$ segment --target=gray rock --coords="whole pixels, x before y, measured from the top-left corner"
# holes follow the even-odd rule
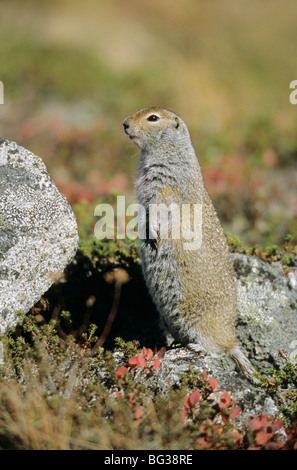
[[[151,375],[144,374],[141,368],[136,369],[135,375],[133,379],[135,383],[141,383],[151,394],[153,400],[157,389],[159,395],[167,397],[170,389],[177,389],[181,386],[182,376],[190,371],[190,375],[193,375],[193,368],[200,375],[203,371],[207,371],[207,379],[214,378],[218,381],[217,387],[208,399],[215,406],[220,400],[220,396],[227,391],[231,397],[242,410],[236,419],[237,427],[242,430],[246,425],[247,420],[256,415],[262,414],[275,419],[278,415],[278,403],[264,391],[254,385],[230,366],[230,371],[222,358],[214,358],[207,354],[200,355],[182,347],[178,347],[173,349],[168,350],[160,362],[160,367]],[[116,351],[114,357],[118,366],[123,365],[123,354]],[[99,369],[96,374],[104,381],[108,379],[108,375],[104,369]]]
[[[297,281],[296,270],[288,276],[284,275],[282,267],[278,265],[273,265],[258,258],[239,254],[232,254],[234,264],[238,298],[238,319],[237,330],[239,343],[257,370],[265,374],[268,367],[277,367],[283,363],[279,356],[279,350],[284,349],[292,359],[297,352]],[[218,357],[212,357],[208,355],[200,355],[184,348],[179,347],[167,351],[161,362],[160,368],[149,379],[141,374],[135,379],[143,382],[154,389],[156,387],[160,393],[167,394],[170,387],[178,387],[182,376],[191,366],[200,373],[204,370],[208,373],[208,378],[215,377],[218,382],[218,389],[229,392],[231,397],[242,410],[237,419],[238,427],[244,427],[246,420],[254,415],[263,414],[270,417],[275,417],[278,413],[278,403],[238,372],[232,360],[226,356]],[[212,393],[214,402],[219,399],[221,393]]]
[[[0,139],[0,291],[0,333],[4,333],[9,328],[18,324],[18,312],[26,313],[35,304],[54,282],[56,276],[63,271],[75,255],[78,245],[77,223],[74,215],[65,197],[61,195],[50,177],[42,160],[27,150],[10,141]]]
[[[228,370],[222,360],[213,358],[208,355],[198,355],[184,348],[178,348],[167,351],[161,362],[160,368],[156,370],[152,377],[147,378],[142,374],[135,378],[135,381],[143,382],[147,386],[153,389],[157,388],[160,394],[167,395],[169,388],[179,388],[182,375],[188,372],[190,366],[199,372],[206,371],[208,375],[208,379],[213,378],[217,379],[218,385],[211,398],[214,404],[220,401],[220,395],[227,390],[232,400],[236,400],[236,406],[240,406],[242,411],[237,418],[237,424],[239,428],[244,427],[247,420],[255,415],[265,414],[266,416],[273,417],[277,416],[277,403],[262,390],[253,385],[244,377],[235,370]]]
[[[284,275],[282,266],[277,264],[271,264],[262,260],[257,257],[238,254],[232,254],[236,278],[238,305],[238,321],[237,330],[239,341],[250,356],[251,361],[262,371],[269,367],[278,367],[282,362],[278,352],[284,349],[291,359],[297,354],[297,270],[292,270],[289,276]]]

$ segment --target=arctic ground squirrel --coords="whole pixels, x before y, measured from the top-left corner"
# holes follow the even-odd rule
[[[123,125],[126,133],[134,144],[141,150],[139,170],[136,185],[139,203],[144,209],[145,217],[141,216],[139,221],[141,261],[144,278],[151,296],[159,312],[163,328],[172,335],[175,341],[196,351],[201,351],[216,355],[229,354],[245,376],[254,381],[254,368],[237,344],[235,327],[236,315],[236,290],[232,262],[223,230],[206,188],[187,126],[181,118],[172,112],[158,107],[142,109],[124,120]],[[161,210],[168,207],[167,213]]]

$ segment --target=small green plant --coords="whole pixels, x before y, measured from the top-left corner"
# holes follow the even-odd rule
[[[252,246],[248,246],[240,237],[227,233],[226,236],[229,247],[231,252],[236,252],[245,254],[250,255],[258,256],[259,258],[269,262],[273,262],[278,261],[286,268],[292,267],[297,265],[297,247],[294,243],[294,237],[290,234],[286,236],[284,241],[282,245],[270,245],[266,247],[262,247],[257,245]]]
[[[297,421],[297,365],[290,360],[288,358],[284,351],[280,351],[280,354],[284,361],[284,365],[279,369],[268,369],[266,375],[260,376],[260,385],[268,394],[272,395],[279,405],[279,414],[288,426],[293,426]]]
[[[92,354],[92,345],[96,338],[94,325],[86,331],[85,342],[79,345],[72,339],[66,342],[60,338],[54,323],[37,322],[34,316],[28,316],[19,327],[3,337],[5,362],[0,369],[0,449],[7,449],[159,449],[211,449],[215,450],[240,449],[296,449],[297,445],[296,417],[293,406],[287,408],[286,419],[255,416],[247,422],[245,428],[238,429],[236,421],[242,410],[228,393],[218,388],[218,381],[213,377],[209,377],[206,371],[199,372],[192,367],[183,375],[179,386],[169,390],[166,395],[160,394],[152,379],[167,356],[164,349],[140,348],[137,342],[126,342],[118,337],[116,341],[117,355],[100,347]],[[272,374],[276,389],[283,394],[284,387],[296,384],[295,368],[287,363],[283,370]],[[287,405],[296,401],[296,394],[293,388],[288,388]]]

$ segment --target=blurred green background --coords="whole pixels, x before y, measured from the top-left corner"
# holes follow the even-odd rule
[[[247,243],[257,244],[281,243],[288,232],[295,236],[297,229],[297,106],[289,102],[289,83],[297,77],[297,2],[292,0],[251,0],[245,3],[237,0],[154,0],[53,0],[49,2],[37,0],[2,0],[0,4],[0,79],[4,84],[5,105],[0,105],[0,136],[15,141],[42,157],[58,187],[73,205],[85,201],[83,212],[94,225],[93,208],[100,201],[114,201],[114,194],[127,195],[127,204],[136,200],[133,184],[138,164],[137,149],[131,146],[122,130],[122,120],[140,108],[155,105],[173,110],[187,122],[202,168],[206,184],[226,231],[242,236]]]

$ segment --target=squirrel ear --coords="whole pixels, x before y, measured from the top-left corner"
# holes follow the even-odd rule
[[[180,124],[180,120],[176,115],[175,120],[175,127],[176,129],[180,127],[181,123]]]

